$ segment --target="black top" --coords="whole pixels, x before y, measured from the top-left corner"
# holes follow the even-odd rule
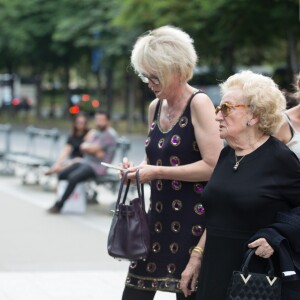
[[[289,210],[300,205],[300,163],[294,153],[285,145],[271,136],[265,143],[253,152],[243,158],[237,170],[233,170],[236,161],[233,149],[228,146],[223,149],[212,176],[202,195],[202,201],[206,211],[207,229],[207,236],[198,289],[197,300],[221,300],[225,299],[226,290],[233,271],[240,269],[242,258],[247,246],[247,241],[256,231],[274,222],[277,212]]]
[[[182,292],[179,288],[179,282],[183,271],[189,259],[190,251],[197,243],[204,230],[204,210],[201,203],[201,193],[206,183],[200,182],[188,182],[173,180],[153,180],[151,183],[151,207],[149,212],[151,235],[152,251],[145,261],[132,262],[126,282],[127,286],[145,290],[164,290],[174,292]],[[189,164],[201,160],[201,155],[195,138],[194,129],[191,119],[191,112],[190,105],[195,93],[189,100],[187,105],[183,113],[176,124],[168,131],[164,131],[160,128],[159,124],[161,105],[161,101],[158,103],[148,137],[145,143],[148,162],[150,165],[176,166]]]
[[[83,141],[85,134],[77,136],[69,135],[66,144],[68,144],[72,146],[72,151],[70,155],[70,158],[80,157],[84,156],[83,155],[80,150],[80,146]]]

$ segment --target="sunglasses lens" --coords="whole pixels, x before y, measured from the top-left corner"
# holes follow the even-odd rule
[[[226,103],[221,106],[221,111],[224,117],[227,117],[230,112],[230,108]]]
[[[221,110],[221,112],[224,117],[228,116],[230,108],[230,106],[229,108],[226,104],[222,104],[222,105],[216,107],[215,112],[217,115]]]
[[[227,116],[228,114],[228,107],[227,106],[223,104],[221,107],[221,111],[223,115],[223,116]]]

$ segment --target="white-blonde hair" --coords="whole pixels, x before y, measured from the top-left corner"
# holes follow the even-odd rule
[[[237,88],[241,90],[245,100],[250,106],[255,116],[259,118],[258,127],[265,135],[271,135],[275,133],[283,121],[283,112],[286,107],[286,102],[285,98],[275,82],[269,77],[247,70],[235,74],[229,77],[224,83],[220,84],[221,90],[221,94],[223,95],[230,89]]]
[[[162,26],[139,37],[134,46],[131,55],[131,63],[136,73],[144,74],[149,76],[154,75],[158,77],[163,89],[169,85],[173,78],[174,74],[178,74],[180,81],[187,81],[193,77],[193,70],[197,62],[197,55],[193,43],[193,39],[186,33],[179,28],[168,25],[166,26]]]

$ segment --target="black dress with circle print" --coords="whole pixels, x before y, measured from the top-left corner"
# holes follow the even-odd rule
[[[180,293],[179,284],[181,274],[186,266],[192,249],[197,244],[204,229],[204,209],[201,203],[201,194],[206,182],[187,182],[175,180],[153,180],[151,183],[151,203],[149,211],[149,216],[151,232],[151,239],[152,251],[146,260],[133,261],[130,265],[128,275],[126,281],[127,286],[139,289],[148,290],[161,290]],[[157,105],[152,125],[151,125],[148,136],[145,142],[146,152],[149,164],[153,165],[172,166],[174,167],[192,163],[201,160],[201,155],[195,138],[194,129],[191,120],[191,102],[195,94],[200,93],[200,91],[196,91],[190,98],[182,114],[174,126],[166,132],[161,129],[159,125],[159,120],[161,108],[161,100]]]

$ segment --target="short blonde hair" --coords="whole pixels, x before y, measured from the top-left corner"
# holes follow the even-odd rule
[[[181,81],[187,81],[191,79],[193,75],[193,70],[197,62],[197,55],[193,45],[193,39],[186,33],[179,28],[167,25],[148,32],[145,34],[139,37],[133,48],[131,56],[131,63],[135,71],[135,72],[147,75],[154,75],[158,77],[163,89],[169,85],[173,78],[174,73],[178,74]]]
[[[258,127],[265,135],[271,135],[275,133],[283,121],[283,112],[286,107],[286,102],[285,98],[274,81],[269,77],[254,73],[248,70],[240,72],[229,77],[224,83],[220,84],[221,90],[221,94],[224,95],[229,89],[236,88],[241,89],[244,96],[245,101],[247,101],[251,108],[255,116],[259,119]]]

